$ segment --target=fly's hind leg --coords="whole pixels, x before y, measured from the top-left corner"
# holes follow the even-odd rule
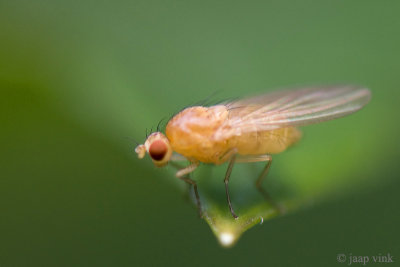
[[[282,206],[274,201],[269,194],[262,186],[263,181],[264,181],[267,176],[269,170],[272,163],[272,157],[269,155],[263,155],[259,156],[245,156],[239,159],[238,158],[238,162],[254,162],[267,161],[266,165],[260,174],[255,184],[258,191],[262,194],[266,201],[267,201],[273,205],[277,211],[281,214],[283,214],[285,210]]]
[[[199,195],[197,187],[197,183],[193,180],[189,178],[189,174],[195,170],[198,166],[199,164],[198,162],[194,162],[186,167],[182,168],[178,165],[173,162],[169,163],[174,167],[178,169],[177,174],[176,172],[176,177],[186,182],[189,186],[193,186],[194,191],[196,199],[196,202],[200,218],[202,218],[202,209]]]

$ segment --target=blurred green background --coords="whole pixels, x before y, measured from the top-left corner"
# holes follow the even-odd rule
[[[390,253],[398,263],[400,258],[399,175],[399,123],[400,2],[396,1],[200,1],[4,1],[0,2],[0,234],[0,266],[286,266],[340,266],[336,258],[339,253],[367,256]],[[206,223],[198,218],[194,207],[184,200],[183,185],[176,183],[171,171],[154,168],[149,159],[139,161],[134,154],[134,139],[143,142],[146,128],[156,127],[159,120],[218,91],[221,99],[247,95],[285,86],[334,83],[362,84],[372,89],[372,101],[365,109],[347,118],[305,128],[302,143],[275,159],[271,176],[291,178],[292,184],[310,178],[309,187],[300,189],[317,194],[321,183],[335,188],[336,178],[348,192],[342,197],[315,203],[313,207],[269,221],[248,231],[234,248],[221,248]]]

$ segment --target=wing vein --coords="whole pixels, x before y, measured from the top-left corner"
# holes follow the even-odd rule
[[[288,90],[280,92],[269,93],[251,98],[233,101],[225,104],[229,112],[229,118],[225,123],[216,133],[217,138],[226,138],[248,132],[261,131],[267,131],[287,127],[297,127],[325,121],[341,117],[357,111],[367,104],[370,98],[370,91],[365,88],[353,86],[332,86],[328,87],[314,87],[295,90]]]

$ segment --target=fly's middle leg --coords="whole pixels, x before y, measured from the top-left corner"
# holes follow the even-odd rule
[[[233,154],[229,163],[228,168],[226,172],[225,178],[224,180],[226,193],[228,205],[229,205],[229,208],[232,215],[235,219],[238,218],[233,209],[232,204],[230,198],[228,185],[230,176],[236,159],[236,154]]]

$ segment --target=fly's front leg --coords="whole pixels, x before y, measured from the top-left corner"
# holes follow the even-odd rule
[[[171,162],[169,163],[176,168],[178,168],[179,170],[176,173],[176,177],[184,181],[190,185],[192,185],[194,190],[199,216],[202,217],[202,211],[200,199],[198,192],[197,185],[197,183],[193,180],[189,178],[189,174],[195,170],[199,165],[199,162],[194,162],[186,167],[181,169],[175,163]]]
[[[196,199],[197,208],[199,213],[199,217],[201,218],[203,217],[202,213],[202,209],[199,195],[197,187],[197,183],[193,180],[187,177],[177,177],[184,181],[190,185],[194,186],[193,187]]]
[[[178,178],[180,178],[189,174],[195,170],[199,165],[199,162],[194,162],[192,163],[186,167],[177,171],[176,176]]]

